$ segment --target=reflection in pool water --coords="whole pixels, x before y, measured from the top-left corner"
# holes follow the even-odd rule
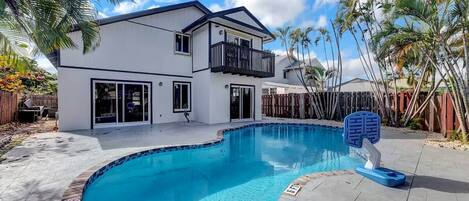
[[[308,173],[353,168],[362,163],[360,159],[350,156],[350,148],[342,143],[341,129],[310,125],[284,124],[270,124],[253,126],[226,132],[224,141],[220,144],[211,147],[153,154],[131,160],[109,170],[95,181],[85,190],[84,201],[102,201],[106,200],[121,201],[167,201],[178,200],[182,201],[199,200],[277,200],[283,191],[291,181],[300,176]]]

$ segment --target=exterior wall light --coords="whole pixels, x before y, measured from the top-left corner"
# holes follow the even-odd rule
[[[159,86],[163,86],[163,82],[159,82],[158,86],[159,84]]]
[[[225,89],[228,89],[229,87],[229,85],[227,83],[225,86]]]

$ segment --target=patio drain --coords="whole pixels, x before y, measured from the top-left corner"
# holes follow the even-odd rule
[[[301,186],[298,184],[290,184],[284,191],[284,193],[289,195],[296,196],[301,189]]]

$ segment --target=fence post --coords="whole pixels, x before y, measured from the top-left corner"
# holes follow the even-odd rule
[[[299,100],[299,114],[301,119],[305,119],[305,106],[304,93],[300,93],[302,94],[299,94],[300,99]]]
[[[276,108],[275,103],[276,105],[275,96],[277,95],[273,94],[275,95],[272,95],[272,117],[275,117],[276,115]]]
[[[449,93],[447,93],[446,96],[447,99],[446,104],[447,107],[446,112],[446,123],[445,121],[446,126],[446,130],[450,131],[454,130],[454,110],[452,99]],[[447,132],[448,138],[451,137],[451,132]]]
[[[430,132],[434,132],[435,128],[434,127],[435,109],[435,105],[433,99],[434,99],[433,96],[429,104],[429,107],[428,107],[430,111],[429,112],[429,121],[428,125],[429,123],[428,129]]]
[[[291,103],[290,110],[290,116],[292,119],[295,118],[295,94],[288,94],[289,97],[290,95],[290,105]]]

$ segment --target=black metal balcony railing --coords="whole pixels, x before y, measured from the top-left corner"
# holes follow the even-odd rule
[[[251,76],[265,78],[274,76],[274,71],[275,55],[271,53],[246,47],[243,47],[238,45],[225,42],[220,42],[211,46],[210,57],[211,55],[211,72],[219,72]]]

